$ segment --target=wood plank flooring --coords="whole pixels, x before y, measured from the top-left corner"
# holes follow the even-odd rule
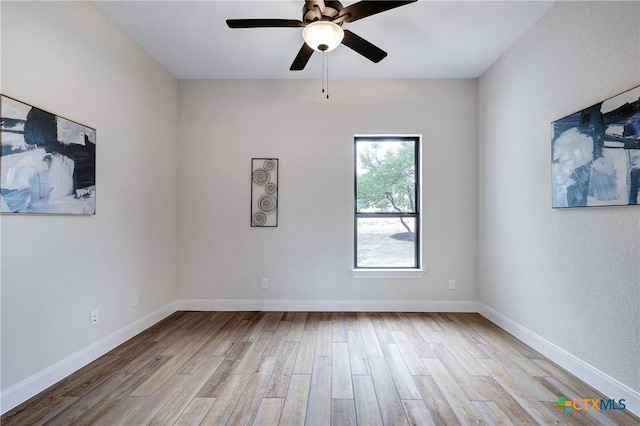
[[[177,312],[1,417],[2,426],[19,425],[315,425],[527,425],[639,425],[640,420],[625,410],[572,410],[565,414],[554,407],[560,395],[568,399],[605,397],[479,315],[473,314],[308,312]]]

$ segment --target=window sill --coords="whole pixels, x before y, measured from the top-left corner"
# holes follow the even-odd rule
[[[421,269],[354,269],[352,270],[354,278],[358,279],[365,278],[379,278],[419,279],[424,276],[425,270]]]

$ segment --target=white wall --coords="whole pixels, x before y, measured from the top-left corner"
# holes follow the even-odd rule
[[[252,300],[255,308],[281,306],[273,301],[307,301],[304,305],[338,310],[361,306],[367,308],[379,306],[425,306],[432,301],[471,301],[476,299],[477,256],[477,85],[475,80],[428,81],[424,80],[367,81],[363,80],[331,81],[331,100],[326,100],[320,92],[320,80],[262,80],[224,81],[179,81],[179,257],[180,299],[225,301]],[[353,279],[353,134],[423,134],[423,168],[424,264],[427,271],[422,279]],[[277,228],[250,228],[250,162],[252,157],[279,157],[279,224]],[[448,291],[448,278],[456,278],[458,290]],[[260,289],[260,277],[269,277],[269,290]],[[223,306],[198,304],[185,306]]]
[[[479,227],[480,301],[512,320],[637,392],[640,386],[640,212],[638,207],[616,207],[552,210],[551,203],[550,122],[603,100],[640,84],[640,2],[557,2],[541,20],[481,77],[479,84],[479,195]]]
[[[177,81],[163,69],[88,2],[2,2],[2,93],[97,129],[97,212],[95,216],[2,216],[2,393],[41,372],[69,356],[83,350],[165,306],[176,299],[177,181]],[[99,309],[99,325],[89,328],[89,311]],[[136,309],[131,305],[134,291],[140,294],[140,304]]]

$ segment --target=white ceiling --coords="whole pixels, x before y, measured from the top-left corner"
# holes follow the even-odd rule
[[[94,4],[178,79],[264,79],[319,78],[321,74],[321,54],[315,53],[303,71],[291,72],[289,67],[302,44],[301,28],[273,28],[229,29],[224,20],[228,18],[268,18],[301,19],[303,0],[255,1],[238,0],[232,1],[94,1]],[[549,9],[553,1],[420,1],[343,25],[387,52],[388,56],[376,65],[343,45],[329,53],[331,78],[477,78]],[[343,7],[356,1],[343,1]]]

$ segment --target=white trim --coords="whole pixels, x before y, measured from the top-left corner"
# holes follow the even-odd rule
[[[354,278],[358,279],[365,278],[372,278],[376,279],[380,278],[399,279],[419,279],[423,277],[425,272],[423,269],[353,269],[352,271]]]
[[[610,398],[617,399],[625,398],[626,409],[635,414],[640,416],[640,392],[634,390],[553,343],[538,335],[513,320],[486,305],[478,303],[479,313],[520,340],[591,386]]]
[[[311,311],[366,312],[468,312],[478,312],[478,304],[474,301],[427,301],[405,300],[297,300],[275,299],[211,299],[207,300],[195,299],[179,300],[176,303],[178,311],[186,310],[203,311],[245,311],[249,310],[256,311]]]
[[[172,302],[92,344],[12,386],[0,393],[0,410],[3,414],[76,371],[165,318],[176,311],[176,303]]]

